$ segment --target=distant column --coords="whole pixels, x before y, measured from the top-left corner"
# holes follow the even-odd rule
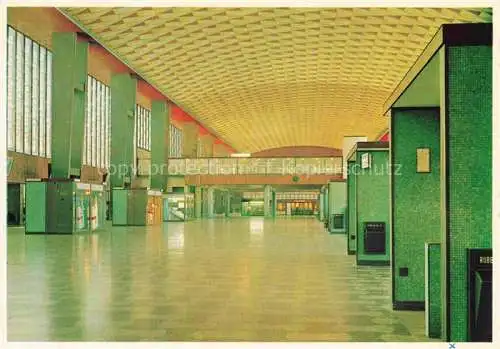
[[[271,217],[272,215],[272,199],[273,201],[272,192],[272,187],[269,185],[265,185],[264,188],[264,216],[267,217]]]

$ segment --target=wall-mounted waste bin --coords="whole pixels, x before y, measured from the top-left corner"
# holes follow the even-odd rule
[[[468,317],[469,341],[474,342],[492,342],[492,279],[492,249],[468,249]]]

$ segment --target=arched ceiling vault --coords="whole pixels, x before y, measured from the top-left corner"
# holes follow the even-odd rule
[[[388,121],[382,114],[383,103],[443,23],[492,22],[492,9],[404,8],[103,8],[79,8],[62,8],[61,10],[173,100],[180,104],[195,117],[239,151],[254,152],[264,149],[287,146],[308,145],[341,148],[343,135],[364,135],[373,138],[386,128]]]

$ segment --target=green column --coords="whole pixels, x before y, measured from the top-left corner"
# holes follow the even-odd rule
[[[277,201],[276,191],[274,189],[272,192],[272,200],[271,211],[271,215],[274,219],[276,217],[276,213]]]
[[[198,219],[202,217],[202,189],[200,186],[196,186],[195,191],[195,217]]]
[[[167,183],[167,168],[169,144],[169,109],[167,103],[164,101],[152,101],[151,120],[151,188],[158,189],[166,189]]]
[[[441,110],[441,193],[442,231],[442,261],[444,269],[444,296],[443,303],[446,340],[456,342],[468,340],[467,277],[467,248],[492,248],[492,68],[492,45],[488,45],[462,46],[446,46],[446,55],[442,69],[442,76],[445,88]]]
[[[265,185],[264,188],[264,216],[267,217],[271,217],[272,215],[272,199],[273,201],[272,192],[272,187],[269,185]]]
[[[208,187],[207,190],[206,201],[207,199],[207,218],[213,218],[214,216],[214,188],[212,187]]]
[[[231,211],[231,194],[230,190],[227,190],[225,193],[225,215],[226,217],[230,217]]]
[[[135,168],[134,149],[134,116],[136,100],[136,80],[128,74],[114,74],[111,80],[111,162],[110,179],[111,187],[122,187],[127,183],[131,183],[133,176],[133,169]]]
[[[72,175],[79,176],[81,167],[85,114],[87,70],[88,42],[77,41],[77,33],[52,33],[53,66],[52,81],[52,103],[53,107],[52,122],[52,178],[68,178]]]

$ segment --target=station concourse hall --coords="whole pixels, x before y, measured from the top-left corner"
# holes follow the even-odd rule
[[[492,342],[494,333],[492,277],[493,8],[268,7],[7,7],[4,58],[5,114],[6,170],[5,203],[7,341],[12,342],[201,342]]]

